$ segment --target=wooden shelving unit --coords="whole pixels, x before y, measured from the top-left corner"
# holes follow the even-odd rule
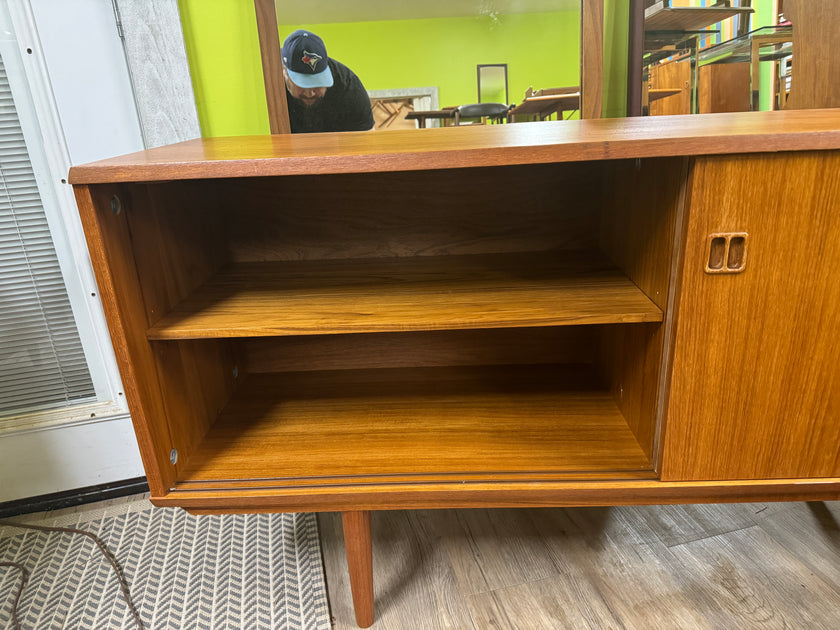
[[[632,503],[840,498],[840,424],[830,392],[836,391],[840,295],[835,270],[840,267],[840,183],[840,112],[825,110],[558,122],[386,132],[198,140],[71,169],[75,191],[154,503],[203,513],[342,510],[360,625],[372,623],[369,510],[414,508],[593,505]],[[711,243],[730,243],[729,233],[741,236],[734,273],[707,273]]]
[[[672,7],[669,0],[664,0],[656,3],[645,10],[645,30],[653,32],[669,32],[673,33],[699,31],[719,22],[740,15],[748,15],[754,12],[754,9],[747,7],[716,6],[702,7]]]
[[[688,89],[689,111],[681,111],[685,103],[670,103],[658,114],[705,113],[700,107],[698,76],[699,64],[697,58],[700,38],[711,32],[707,28],[730,18],[748,19],[755,9],[748,7],[730,6],[730,2],[720,2],[713,6],[698,7],[672,6],[670,0],[659,0],[644,10],[644,54],[642,74],[645,83],[649,77],[652,87],[663,88],[675,88],[674,95]],[[681,64],[685,64],[684,68],[663,70],[658,62],[676,56],[682,56]],[[661,91],[650,89],[642,105],[643,111],[658,97],[668,96]],[[669,77],[676,82],[667,86],[662,83],[663,77]],[[747,111],[741,110],[721,109],[713,111]],[[684,80],[677,77],[683,73],[687,76]]]

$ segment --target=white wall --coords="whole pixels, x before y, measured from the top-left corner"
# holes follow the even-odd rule
[[[2,461],[0,479],[0,502],[8,501],[139,477],[144,475],[130,419],[121,418],[97,423],[25,432],[0,438],[0,454]]]

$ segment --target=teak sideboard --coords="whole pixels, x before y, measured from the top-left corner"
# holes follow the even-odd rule
[[[535,123],[387,132],[201,139],[76,167],[70,172],[154,503],[201,513],[280,511],[342,511],[357,623],[365,627],[374,621],[369,511],[420,508],[606,505],[840,499],[840,109]]]

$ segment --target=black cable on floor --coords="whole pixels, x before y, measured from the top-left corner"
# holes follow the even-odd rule
[[[137,626],[141,630],[146,629],[131,597],[128,585],[122,570],[116,558],[102,541],[94,534],[80,529],[13,523],[0,521],[0,526],[51,532],[60,532],[84,535],[94,541],[113,569],[118,578],[123,596],[133,616]],[[15,625],[15,630],[22,630],[18,618],[18,604],[30,574],[22,564],[14,562],[1,562],[0,566],[10,566],[21,571],[21,583],[14,601],[12,609],[12,618]]]
[[[29,572],[22,564],[15,562],[0,562],[0,566],[8,566],[18,569],[21,573],[20,578],[21,582],[14,600],[13,602],[11,614],[15,629],[16,630],[21,630],[21,628],[17,613],[18,604],[23,591],[29,576]]]

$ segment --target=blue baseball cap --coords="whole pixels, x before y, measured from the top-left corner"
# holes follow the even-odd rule
[[[328,64],[328,58],[326,49],[322,39],[313,33],[305,30],[297,30],[287,37],[282,47],[282,54],[283,62],[290,80],[299,87],[307,89],[311,88],[332,87],[334,80]]]

